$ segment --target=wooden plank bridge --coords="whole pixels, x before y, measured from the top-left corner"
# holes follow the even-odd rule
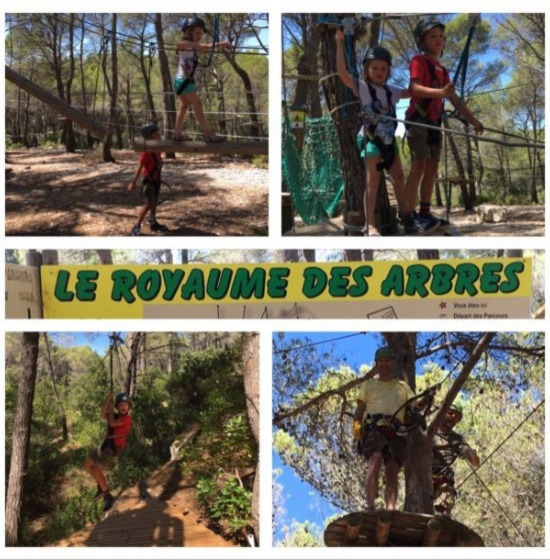
[[[352,513],[338,519],[329,524],[324,533],[325,544],[330,547],[373,547],[380,546],[417,547],[483,547],[484,543],[479,535],[456,520],[446,517],[393,510],[376,510]]]

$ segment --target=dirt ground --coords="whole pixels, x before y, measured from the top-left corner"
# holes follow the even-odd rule
[[[136,219],[138,208],[142,203],[140,187],[129,193],[127,187],[137,166],[138,154],[131,151],[113,151],[117,163],[103,163],[99,152],[80,152],[70,155],[62,149],[13,150],[6,153],[6,235],[13,236],[128,236]],[[164,159],[163,178],[172,188],[171,199],[160,205],[157,214],[158,220],[169,228],[169,232],[157,234],[149,231],[146,224],[142,230],[142,235],[181,236],[235,236],[268,235],[268,170],[256,167],[246,160],[230,157],[178,154],[176,161]],[[166,196],[168,189],[163,185],[160,197]]]
[[[452,231],[447,235],[454,236],[481,237],[527,237],[544,236],[545,228],[545,206],[516,206],[507,206],[507,216],[505,221],[498,223],[476,223],[476,211],[465,211],[459,208],[452,209],[449,218],[452,225]],[[295,219],[295,228],[285,233],[286,236],[338,236],[345,235],[345,227],[342,216],[315,225],[305,226],[299,218]],[[434,213],[441,217],[446,217],[445,212],[439,208],[435,208]],[[403,229],[399,227],[399,237],[404,235]],[[431,237],[442,236],[437,230]]]

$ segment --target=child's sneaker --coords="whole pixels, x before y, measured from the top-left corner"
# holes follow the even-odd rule
[[[104,502],[103,511],[105,512],[109,511],[112,507],[115,501],[112,495],[110,493],[106,496],[104,496]]]
[[[431,233],[439,228],[439,223],[434,219],[430,220],[421,218],[419,214],[413,212],[402,219],[405,232],[406,235],[424,235],[428,233]]]
[[[435,217],[430,213],[418,213],[417,218],[423,226],[425,233],[432,233],[439,229],[441,224],[439,219]]]
[[[141,226],[138,224],[137,224],[133,226],[131,233],[132,236],[140,236],[141,234]]]
[[[451,223],[447,220],[431,213],[427,215],[434,219],[439,223],[438,232],[440,234],[450,234],[452,230],[452,228]],[[420,214],[421,216],[424,214]]]
[[[173,141],[190,141],[193,139],[188,134],[184,133],[180,133],[173,136]]]
[[[148,220],[149,228],[150,226],[151,231],[157,231],[164,232],[168,231],[168,227],[163,224],[162,224],[155,220]]]

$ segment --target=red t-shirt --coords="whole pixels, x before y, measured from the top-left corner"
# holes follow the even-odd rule
[[[124,422],[122,425],[118,426],[110,427],[108,431],[107,437],[112,438],[117,449],[121,451],[125,448],[127,438],[130,432],[133,420],[129,413],[124,415],[115,415],[115,418]]]
[[[447,71],[439,62],[429,57],[429,63],[427,59],[429,55],[415,55],[410,64],[410,80],[418,80],[420,84],[426,87],[436,88],[440,89],[450,82],[450,79]],[[443,109],[443,99],[435,99],[431,98],[426,112],[431,121],[437,122],[441,117]],[[410,117],[416,110],[415,103],[421,107],[426,98],[412,96],[406,114],[406,118]],[[435,81],[432,80],[432,75],[429,68],[430,62],[433,66],[435,71]]]
[[[142,172],[143,177],[148,178],[154,182],[160,181],[160,177],[162,166],[162,157],[155,152],[142,152],[140,156],[139,164],[143,166]]]

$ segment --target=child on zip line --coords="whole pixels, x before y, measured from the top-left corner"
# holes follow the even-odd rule
[[[122,392],[117,395],[113,406],[113,393],[110,392],[101,412],[101,418],[108,421],[108,429],[104,440],[101,444],[84,463],[84,467],[97,483],[97,491],[94,500],[101,496],[104,502],[103,509],[106,513],[112,506],[115,500],[110,493],[103,469],[115,459],[119,458],[126,446],[126,440],[130,432],[133,420],[129,412],[132,406],[131,400],[127,393]],[[116,407],[117,413],[113,412]]]
[[[139,209],[137,219],[131,231],[131,236],[137,236],[141,235],[141,227],[147,213],[150,213],[148,224],[151,231],[156,232],[166,232],[169,228],[157,221],[156,213],[161,184],[162,160],[160,153],[145,151],[141,153],[139,163],[131,182],[128,186],[128,191],[133,191],[136,187],[138,179],[142,174],[143,178],[142,191],[146,199],[145,204]],[[141,130],[144,140],[159,140],[161,136],[159,128],[157,124],[152,122],[142,126]]]
[[[477,134],[483,133],[483,126],[474,116],[455,92],[447,70],[440,62],[445,45],[445,25],[435,18],[424,18],[419,21],[414,31],[415,41],[423,54],[414,56],[410,64],[410,85],[411,101],[406,113],[405,120],[441,127],[444,99],[449,99],[458,111],[458,116],[463,118],[472,126]],[[415,216],[421,226],[426,230],[437,229],[442,233],[447,233],[451,227],[447,220],[433,216],[431,212],[431,200],[441,154],[442,136],[441,131],[414,125],[408,125],[406,134],[411,156],[411,168],[405,185],[406,199],[405,211],[407,216]],[[420,211],[417,215],[415,209],[420,186]]]
[[[336,57],[337,71],[342,82],[360,98],[363,111],[363,125],[358,136],[358,142],[364,162],[365,174],[364,211],[366,220],[364,236],[380,236],[380,232],[375,224],[375,207],[381,171],[387,169],[394,182],[394,188],[400,212],[405,208],[404,174],[395,137],[396,121],[383,118],[386,116],[396,118],[396,104],[401,99],[410,97],[410,92],[387,85],[390,74],[392,59],[390,52],[382,46],[375,46],[368,49],[363,58],[363,78],[357,81],[347,70],[343,45],[346,35],[339,29],[335,36],[337,52]],[[411,217],[405,221],[405,233],[410,234],[422,233],[415,219]]]
[[[211,44],[202,44],[201,41],[206,30],[205,21],[198,17],[185,19],[182,28],[183,37],[177,44],[178,66],[173,86],[180,103],[175,125],[173,137],[174,141],[191,140],[189,135],[180,133],[189,107],[193,107],[200,128],[207,142],[222,142],[223,138],[212,131],[207,122],[204,114],[202,102],[196,92],[195,75],[196,70],[199,65],[198,53],[209,52],[216,46],[226,50],[231,49],[231,44],[227,42],[218,42]]]

